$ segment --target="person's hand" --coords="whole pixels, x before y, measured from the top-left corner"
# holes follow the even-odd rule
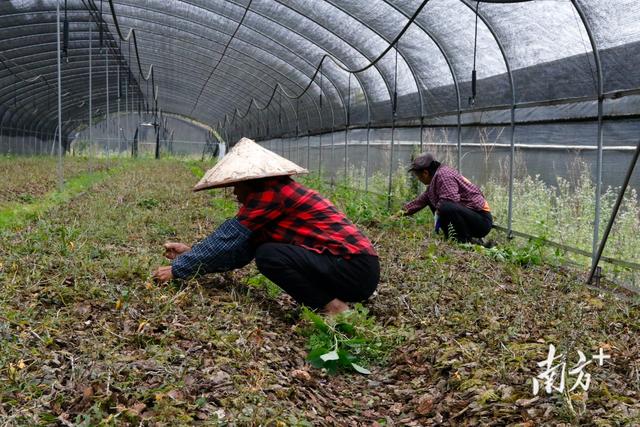
[[[172,242],[168,242],[164,244],[165,251],[164,256],[169,259],[173,260],[179,255],[183,253],[191,250],[191,247],[182,243]]]
[[[154,271],[153,276],[154,280],[155,280],[160,283],[165,283],[173,279],[172,268],[171,266],[162,266],[160,267]]]
[[[438,214],[434,214],[434,230],[435,234],[439,234],[441,227],[440,218]]]

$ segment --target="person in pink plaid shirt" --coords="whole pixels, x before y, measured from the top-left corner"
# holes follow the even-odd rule
[[[406,216],[413,215],[428,205],[434,214],[435,222],[435,232],[443,231],[445,237],[454,239],[463,243],[477,243],[482,244],[482,238],[488,234],[492,227],[493,221],[489,206],[480,189],[457,171],[435,160],[434,156],[429,153],[424,153],[414,159],[409,170],[427,187],[426,191],[412,201],[404,205],[402,214]]]

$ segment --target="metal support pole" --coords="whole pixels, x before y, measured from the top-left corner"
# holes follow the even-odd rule
[[[23,155],[26,155],[27,153],[26,148],[26,125],[23,125],[22,134],[22,149]]]
[[[635,167],[640,156],[640,141],[639,139],[635,152],[628,169],[622,186],[619,193],[610,218],[596,254],[594,259],[588,279],[586,284],[590,284],[594,276],[597,267],[600,260],[617,214]]]
[[[333,169],[335,165],[335,130],[334,132],[335,126],[335,119],[332,120],[331,137],[331,163],[330,168]],[[334,181],[335,171],[333,171],[331,176],[332,176],[331,182],[333,183]]]
[[[592,48],[596,70],[597,86],[598,108],[598,122],[597,145],[597,160],[595,202],[595,212],[592,251],[592,268],[596,267],[596,258],[598,242],[601,206],[602,178],[603,136],[603,115],[604,89],[602,65],[598,49],[594,35],[582,9],[576,0],[571,0],[582,21],[588,36]]]
[[[462,130],[461,121],[461,110],[459,107],[457,114],[457,168],[460,173],[461,171],[461,128]]]
[[[346,186],[348,183],[348,134],[350,123],[350,110],[351,88],[351,73],[349,73],[348,83],[347,104],[346,110],[345,133],[345,138],[344,161],[344,182]]]
[[[117,70],[117,123],[118,145],[118,156],[121,151],[121,144],[120,111],[121,93],[120,80],[120,64],[118,61]]]
[[[126,142],[126,134],[130,134],[130,123],[129,108],[129,104],[128,100],[129,98],[128,94],[129,86],[129,74],[130,76],[129,70],[130,64],[127,64],[127,78],[125,88],[125,112],[126,118],[125,123],[126,129],[125,140]],[[125,151],[128,151],[128,144],[127,142],[127,146]]]
[[[516,107],[515,100],[515,93],[511,109],[511,135],[510,146],[509,169],[508,203],[508,213],[507,236],[509,239],[513,238],[512,228],[513,224],[513,202],[514,176],[515,141],[515,111]]]
[[[89,130],[88,157],[88,167],[90,173],[92,170],[93,134],[93,126],[92,95],[92,29],[92,22],[90,19],[88,23],[89,27],[89,103],[88,101],[89,109]]]
[[[421,114],[420,123],[420,141],[419,145],[420,149],[419,150],[421,154],[423,151],[423,138],[424,120],[424,113]]]
[[[390,211],[391,207],[392,191],[393,170],[395,133],[395,125],[397,114],[397,76],[398,72],[397,68],[398,58],[398,47],[396,44],[395,51],[395,60],[394,83],[394,90],[392,100],[392,123],[391,138],[390,161],[389,171],[388,192],[388,198],[387,207]]]
[[[106,133],[106,147],[107,165],[109,165],[110,137],[110,108],[109,101],[110,103],[109,80],[109,51],[108,47],[105,47],[105,56],[106,70],[105,74],[106,80]]]
[[[155,159],[159,159],[160,157],[160,124],[156,124],[158,125],[154,126],[156,131],[156,136],[155,155]]]
[[[391,138],[390,155],[390,164],[389,168],[388,187],[388,192],[387,207],[390,211],[391,207],[392,187],[393,160],[395,133],[395,114],[392,118]]]
[[[62,191],[64,182],[62,156],[62,100],[61,102],[62,94],[62,89],[61,60],[60,37],[60,5],[58,0],[56,0],[57,26],[57,52],[58,94],[58,160],[57,164],[58,186],[59,190]]]
[[[365,192],[368,192],[369,184],[370,162],[370,130],[371,124],[370,119],[367,124],[366,143],[366,152],[365,175]]]
[[[307,167],[310,171],[311,170],[310,161],[310,132],[308,128],[307,135]]]
[[[318,137],[318,141],[319,147],[318,145],[319,153],[318,173],[321,179],[323,174],[322,167],[322,133],[320,133]]]

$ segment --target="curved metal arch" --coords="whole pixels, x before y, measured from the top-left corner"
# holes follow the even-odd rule
[[[95,92],[100,96],[98,97],[99,101],[95,105],[99,108],[106,106],[106,91],[104,87]],[[50,124],[47,119],[49,117],[55,114],[58,111],[50,111],[41,118],[38,123],[46,124]],[[68,110],[77,105],[77,101],[66,101],[63,106],[63,110]],[[78,113],[73,117],[79,116],[83,117],[77,120],[83,121],[88,120],[86,117],[86,109],[78,109]],[[170,99],[179,100],[184,103],[185,101],[171,94],[164,95],[165,96]],[[114,103],[113,108],[110,108],[109,111],[114,113],[117,111]],[[135,114],[135,112],[131,112],[131,113]]]
[[[299,55],[295,52],[283,44],[255,28],[245,24],[244,25],[252,31],[262,36],[266,39],[271,40],[276,45],[280,45],[285,50],[290,52],[292,56],[300,59],[302,63],[307,63],[311,65],[309,61],[304,57]],[[252,10],[253,13],[274,24],[282,27],[298,35],[302,38],[306,40],[311,44],[317,46],[314,42],[307,37],[275,21],[261,13]],[[306,75],[307,74],[300,69],[291,65],[291,63],[272,53],[267,51],[270,55],[280,59],[284,63],[296,70],[302,75]],[[218,13],[210,9],[205,9],[198,5],[196,7],[209,11],[209,12],[222,17],[235,23],[238,22]],[[261,50],[265,50],[256,45],[245,40],[239,37],[235,37],[248,45]],[[200,23],[185,19],[186,21],[202,27]],[[137,6],[129,6],[130,7],[139,9],[150,10],[150,9]],[[230,47],[228,48],[244,55],[244,53]],[[341,93],[337,89],[336,85],[332,81],[332,85],[336,88],[337,93]],[[193,5],[192,3],[182,0],[183,3],[187,3]],[[231,1],[227,1],[236,5],[238,4]],[[154,9],[151,9],[155,12],[161,14]],[[140,18],[132,18],[141,20]],[[185,30],[177,29],[181,31]]]
[[[42,63],[46,63],[46,65],[43,65],[38,68],[35,68],[35,70],[40,70],[46,68],[53,68],[52,72],[44,74],[43,75],[47,76],[51,76],[56,75],[57,79],[57,70],[55,62],[55,58],[39,61]],[[10,97],[10,92],[5,90],[4,95],[0,95],[0,101],[5,95]],[[29,88],[28,91],[22,91],[21,94],[28,93],[29,91],[38,89],[40,88]],[[28,99],[27,101],[22,103],[22,105],[27,105],[27,103],[37,101],[35,100]],[[55,94],[56,90],[52,91],[47,91],[45,96],[49,97],[51,92]],[[46,54],[46,50],[45,52],[34,54],[37,55]],[[21,59],[29,56],[33,56],[34,55],[29,55],[21,57]],[[73,68],[76,69],[81,68],[81,65]],[[116,65],[122,65],[119,60]],[[131,85],[132,87],[136,87],[136,85]],[[139,94],[143,94],[141,90]],[[100,62],[103,59],[100,57]],[[24,96],[20,97],[24,99]],[[109,60],[110,63],[113,62]],[[0,92],[1,94],[4,92]],[[31,68],[34,69],[34,67]]]
[[[253,64],[245,61],[241,58],[236,57],[232,57],[233,61],[245,65],[254,69],[259,69]],[[269,83],[265,81],[261,78],[254,74],[251,74],[252,78],[257,78],[265,83],[263,84],[268,87]],[[273,69],[275,74],[277,74],[287,77],[283,73],[276,69]],[[262,64],[269,68],[272,68],[267,64],[258,60],[254,60],[259,64]],[[240,69],[234,65],[227,63],[227,65],[233,68]],[[166,37],[182,42],[182,40],[177,39],[173,37],[167,36]],[[269,77],[275,80],[272,74],[268,74]],[[153,43],[161,44],[162,43],[153,41]],[[189,44],[196,45],[190,42],[184,42]],[[248,55],[242,54],[243,57]],[[151,31],[147,31],[148,33],[152,33]],[[200,48],[205,49],[199,46],[197,46]],[[157,32],[152,34],[158,34]]]
[[[452,62],[444,46],[436,36],[420,22],[417,19],[413,24],[421,30],[434,44],[439,50],[449,69],[452,79],[453,84],[455,88],[458,106],[459,111],[461,108],[461,99],[458,79]],[[407,18],[411,16],[388,0],[383,0],[388,5]]]
[[[328,76],[327,80],[332,81],[332,79]],[[291,53],[295,56],[298,56],[293,52]],[[290,63],[285,61],[282,62],[284,62],[290,65]],[[337,93],[340,93],[340,91],[337,91]],[[243,54],[245,53],[241,52],[239,52]],[[136,19],[140,19],[138,18],[133,18]],[[366,91],[362,91],[365,92],[366,94]],[[252,27],[253,32],[254,31]],[[300,73],[303,74],[305,73]],[[330,97],[329,99],[331,99]],[[332,83],[333,85],[333,82]]]
[[[239,58],[234,58],[234,61],[245,63]],[[96,74],[103,75],[104,75],[104,71],[100,71]],[[256,75],[252,75],[252,78],[257,78]],[[99,62],[102,62],[103,60],[104,59],[100,58]],[[7,92],[9,94],[6,96],[11,96],[11,93]],[[99,71],[102,68],[99,67],[98,67]],[[247,98],[250,98],[250,96],[247,96]],[[76,67],[76,69],[78,68],[80,67]],[[275,71],[279,73],[277,70]],[[250,66],[254,67],[253,65]],[[30,102],[31,100],[27,101]],[[112,72],[115,73],[115,72],[116,71]],[[144,94],[144,92],[141,93]],[[104,68],[106,67],[101,67]]]
[[[248,45],[264,51],[270,56],[277,58],[288,67],[296,69],[302,75],[307,75],[302,70],[292,66],[292,63],[272,53],[245,40],[241,40]],[[290,49],[283,45],[278,41],[251,28],[251,30],[260,34],[264,35],[264,37],[272,41],[274,44],[282,46],[282,48],[291,53],[293,57],[299,58],[303,63],[306,62],[305,58],[300,56]],[[127,14],[121,14],[120,16],[126,19],[131,19],[145,22],[149,22],[155,25],[156,27],[161,25],[159,22],[143,18],[133,17]],[[273,68],[269,64],[259,61],[242,51],[232,48],[232,50],[257,62],[264,65],[269,68]],[[274,69],[277,74],[281,74],[295,86],[296,85],[303,86],[294,80]],[[200,35],[184,29],[171,26],[173,28],[177,31],[185,31],[203,39]],[[133,9],[142,9],[147,10],[149,9],[128,5]],[[200,23],[185,19],[185,21],[202,26]],[[215,40],[207,39],[214,43],[223,44]],[[335,85],[331,78],[328,78],[332,83],[335,88]],[[153,12],[160,14],[157,10],[153,9]],[[336,86],[336,92],[336,93],[340,93]],[[162,26],[166,26],[163,22]],[[311,44],[314,44],[310,41]]]
[[[388,43],[392,42],[393,40],[388,40],[386,36],[376,29],[372,27],[368,24],[356,18],[351,15],[343,8],[338,6],[331,0],[325,0],[325,3],[332,5],[335,9],[339,10],[345,14],[351,16],[355,20],[361,23],[361,25],[368,29],[373,33],[379,36],[383,40]],[[410,71],[412,75],[413,80],[421,102],[421,109],[422,107],[422,96],[413,67],[409,63],[406,59],[404,54],[397,47],[398,42],[399,44],[400,39],[397,40],[395,49],[399,53],[403,60],[405,64]],[[390,96],[389,98],[391,104],[393,101],[393,92],[392,94],[390,83],[386,83],[388,92],[389,91]],[[385,75],[381,72],[382,78],[386,81]],[[382,0],[387,4],[387,1]],[[398,90],[395,87],[394,90]]]
[[[289,80],[293,86],[302,86],[295,81],[295,80],[288,77],[281,72],[274,68],[269,64],[258,60],[243,51],[229,47],[229,49],[243,56],[248,57],[259,64],[261,64],[268,68],[273,70],[275,74],[279,74],[285,77],[285,79]],[[268,56],[272,56],[276,58],[284,64],[291,66],[291,63],[276,55],[274,55],[263,48],[257,46],[245,40],[238,38],[248,45],[260,50],[268,53]],[[189,33],[201,38],[205,38],[190,31],[184,30],[177,27],[169,26],[177,31],[181,31]],[[284,46],[281,46],[295,57],[299,58],[304,62],[304,58],[299,56],[294,52]],[[132,18],[130,19],[135,19],[153,23],[157,26],[161,24],[157,22],[149,19]],[[268,36],[264,36],[275,44],[280,44],[279,42]],[[302,75],[307,75],[302,70],[295,67],[291,67],[297,70]],[[206,39],[218,44],[223,44],[216,40]],[[243,62],[237,58],[233,58],[238,61]],[[188,20],[186,21],[194,23],[193,21]],[[201,25],[198,22],[194,24]],[[126,18],[130,18],[128,14]],[[170,37],[174,39],[176,38]]]
[[[105,86],[101,86],[95,93],[97,95],[96,99],[101,100],[106,94]],[[176,99],[180,99],[179,97],[173,96],[174,92],[170,92],[161,96]],[[85,76],[81,74],[74,77],[74,82],[81,81]],[[84,88],[85,83],[73,85],[71,90],[79,88]],[[210,104],[210,108],[215,112],[216,111],[215,104]],[[114,90],[109,90],[109,93],[117,93],[117,88],[112,89]],[[69,86],[69,79],[66,79],[67,84],[64,85],[67,89]],[[78,104],[76,100],[73,100],[64,104],[74,103]],[[116,106],[114,105],[113,109],[110,109],[110,112],[116,112]],[[180,102],[187,103],[189,98],[185,98]],[[217,110],[221,113],[224,111],[219,109]],[[225,90],[224,92],[233,93],[228,91]],[[288,114],[286,110],[284,114]],[[174,79],[169,79],[172,81]]]
[[[86,9],[71,9],[72,14],[80,14],[88,17],[88,19],[75,21],[79,23],[92,22],[96,22],[94,15],[90,9],[87,6]],[[140,71],[140,76],[145,81],[151,79],[153,84],[153,64],[151,64],[146,77],[144,77],[141,68],[139,55],[136,52],[136,58]],[[55,10],[43,9],[36,12],[31,12],[30,15],[39,15],[41,14],[48,17],[52,16],[56,14]],[[43,20],[40,22],[33,24],[29,24],[29,26],[36,26],[40,25],[53,26],[56,19],[52,19],[48,20]],[[116,42],[116,39],[112,37],[111,40],[106,40],[106,45],[107,49],[114,51],[115,54],[124,60],[123,56],[117,53],[114,46],[109,46],[111,41]],[[135,33],[131,27],[129,37],[133,36],[134,42],[137,46]],[[157,88],[155,84],[153,86],[154,91],[153,96],[154,100],[157,100]],[[20,36],[23,37],[33,37],[37,33],[33,33],[26,36]],[[128,41],[128,38],[125,39],[119,38],[121,40]],[[106,35],[112,35],[108,31]],[[26,25],[20,25],[23,27]],[[22,15],[27,15],[23,13]]]
[[[329,30],[324,26],[306,16],[302,15],[298,10],[294,9],[287,5],[278,2],[280,5],[293,10],[296,14],[301,15],[308,20],[312,21],[317,26],[324,29],[328,33],[333,35],[347,44],[346,40],[345,40]],[[365,89],[356,73],[355,76],[359,83],[367,102],[367,111],[370,116],[370,109],[368,93]],[[311,80],[310,84],[305,89],[302,93],[306,92],[308,88],[315,80],[315,76],[317,75],[318,69],[322,66],[322,62],[329,56],[325,55],[322,59],[319,66],[316,67],[316,71],[313,76],[310,80]],[[387,83],[383,73],[378,69],[378,73],[385,84],[389,91],[389,87]],[[365,69],[370,67],[376,63],[374,62],[369,64]],[[364,58],[367,58],[368,56],[361,53]],[[355,20],[357,21],[364,25],[361,21]],[[354,49],[359,50],[355,46]],[[342,68],[339,64],[335,64]],[[248,112],[250,108],[246,111]],[[336,61],[332,59],[332,61]],[[345,113],[346,115],[346,108]]]
[[[252,27],[247,26],[247,28],[250,28],[252,32],[253,31],[264,36],[266,38],[274,42],[274,44],[282,46],[285,50],[290,52],[294,57],[299,58],[301,59],[303,63],[309,61],[307,61],[302,57],[298,55],[290,49],[283,45],[279,42],[257,30]],[[285,61],[281,58],[279,56],[273,55],[274,56],[278,58],[284,63],[290,66],[292,66],[290,62]],[[299,70],[297,71],[302,75],[307,75],[301,71],[302,70],[295,67],[292,68]],[[248,45],[256,47],[255,45],[244,40],[240,39],[241,40],[245,43],[249,44]],[[314,44],[312,41],[306,38],[301,36],[303,38],[304,38],[309,41],[310,44]],[[250,110],[251,106],[251,102],[248,110],[247,111],[247,115]],[[318,108],[316,104],[316,110],[318,111],[319,115],[320,113]],[[312,101],[314,105],[315,103],[315,99],[312,98]],[[271,22],[274,22],[272,21],[266,17],[263,17]],[[274,94],[277,89],[277,84],[275,89],[274,87]],[[336,93],[340,94],[340,92],[339,92],[336,87]],[[255,104],[257,108],[258,107],[257,102]],[[293,31],[291,30],[289,29],[289,31]],[[211,12],[214,13],[216,12]],[[333,81],[332,84],[333,86]],[[273,98],[273,93],[272,96]]]
[[[340,40],[351,47],[351,48],[359,53],[365,60],[369,60],[369,54],[362,51],[359,47],[352,44],[329,29],[316,20],[309,18],[311,17],[305,15],[298,10],[287,4],[285,4],[278,0],[275,1],[280,5],[292,11],[297,15],[311,22],[323,30],[327,33]],[[356,78],[367,102],[367,106],[369,109],[369,95],[361,81],[361,77],[358,76],[359,73],[354,73],[348,72]],[[387,90],[389,87],[383,73],[375,64],[374,67],[380,77],[387,87]],[[368,28],[365,24],[354,18],[353,19],[361,24],[363,27]],[[292,31],[289,27],[284,27]],[[344,67],[342,71],[346,71]],[[315,80],[315,74],[314,76],[314,82]],[[335,7],[332,3],[331,5]],[[336,64],[341,68],[338,64]]]
[[[413,23],[425,33],[425,34],[436,46],[440,52],[448,67],[451,75],[455,91],[457,107],[457,144],[459,148],[461,145],[461,111],[462,113],[461,96],[459,82],[452,61],[442,43],[432,32],[416,19]],[[386,0],[383,0],[388,4],[406,17],[410,17],[405,12]],[[458,160],[458,171],[460,168],[460,161]],[[422,130],[421,132],[420,139],[422,145]],[[458,154],[458,159],[461,157]]]
[[[347,44],[347,42],[336,34],[318,22],[309,18],[309,17],[303,15],[297,10],[287,5],[277,1],[279,5],[292,11],[296,14],[302,16],[324,30],[329,34]],[[291,96],[285,93],[285,96],[295,99],[301,97],[315,81],[318,70],[327,55],[325,54],[322,59],[319,66],[315,67],[315,72],[311,77],[309,83],[301,93],[301,94],[295,96]],[[264,18],[281,26],[305,39],[309,40],[311,44],[318,46],[319,50],[323,51],[324,49],[299,32],[281,24],[262,14],[259,14],[264,17]],[[355,76],[368,103],[368,94],[358,76]],[[361,52],[356,46],[350,45],[351,48],[359,53],[363,58],[367,59],[367,55]],[[340,90],[339,92],[342,105],[346,116],[346,104]],[[385,81],[382,73],[378,69],[378,73],[383,81]],[[266,108],[273,99],[270,99],[265,108]]]

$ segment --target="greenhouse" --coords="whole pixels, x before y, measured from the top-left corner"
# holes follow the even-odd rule
[[[0,217],[0,426],[185,425],[514,425],[640,425],[640,201],[640,0],[0,0]]]

